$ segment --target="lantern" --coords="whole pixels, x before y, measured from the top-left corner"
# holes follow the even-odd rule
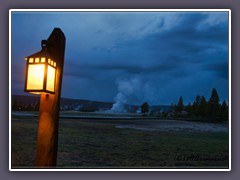
[[[51,57],[48,52],[47,45],[47,41],[43,40],[41,44],[42,48],[42,50],[36,53],[25,58],[26,62],[26,73],[25,86],[25,90],[23,91],[35,94],[49,93],[53,94],[55,93],[56,69],[57,64],[56,63]]]

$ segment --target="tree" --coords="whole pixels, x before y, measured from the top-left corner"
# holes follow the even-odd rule
[[[148,112],[149,112],[149,106],[147,102],[144,102],[141,106],[141,112],[144,114]]]
[[[193,104],[192,110],[194,115],[199,115],[199,107],[201,99],[200,95],[197,95],[195,100]]]
[[[176,112],[180,113],[182,111],[184,107],[183,103],[183,99],[181,95],[180,97],[178,103],[176,107]]]
[[[192,111],[192,106],[190,102],[189,102],[187,106],[185,108],[186,112],[190,113],[191,115]]]
[[[206,116],[207,115],[207,111],[208,107],[207,106],[207,102],[204,96],[202,96],[201,99],[198,109],[198,112],[200,116]]]
[[[209,100],[209,114],[212,116],[216,116],[218,113],[220,105],[219,102],[220,100],[217,92],[215,88],[213,88],[210,99]]]
[[[221,108],[220,112],[222,117],[227,118],[228,116],[228,107],[226,101],[224,100],[221,106]]]

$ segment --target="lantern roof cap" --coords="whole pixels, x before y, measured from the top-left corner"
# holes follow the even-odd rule
[[[25,58],[25,59],[34,58],[38,58],[36,57],[40,58],[42,57],[51,58],[52,59],[50,54],[48,53],[47,46],[47,41],[46,40],[42,40],[41,44],[42,50],[39,51],[33,54],[26,57]]]

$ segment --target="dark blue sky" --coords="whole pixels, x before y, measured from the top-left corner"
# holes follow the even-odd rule
[[[78,99],[85,99],[111,102],[120,99],[129,104],[140,104],[145,101],[151,104],[167,104],[176,103],[181,95],[184,103],[193,102],[197,94],[202,95],[209,99],[212,89],[216,88],[221,100],[228,100],[228,12],[223,12],[12,12],[12,29],[11,33],[12,43],[12,94],[27,94],[23,92],[25,72],[25,57],[40,50],[41,39],[47,39],[55,26],[61,28],[66,37],[65,63],[62,90],[62,97]]]

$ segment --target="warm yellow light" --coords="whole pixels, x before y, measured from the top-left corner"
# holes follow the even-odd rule
[[[46,89],[50,91],[54,91],[55,77],[55,70],[56,72],[55,68],[51,67],[53,66],[48,65],[47,78],[47,80]]]
[[[36,90],[43,89],[44,73],[44,66],[46,65],[40,64],[29,64],[28,69],[27,86],[27,88],[25,89],[32,90]]]
[[[43,57],[41,58],[41,62],[45,62],[45,59],[47,58]]]
[[[35,62],[38,63],[39,62],[39,58],[35,58]]]
[[[34,59],[32,58],[30,58],[29,61],[29,63],[33,63]]]

